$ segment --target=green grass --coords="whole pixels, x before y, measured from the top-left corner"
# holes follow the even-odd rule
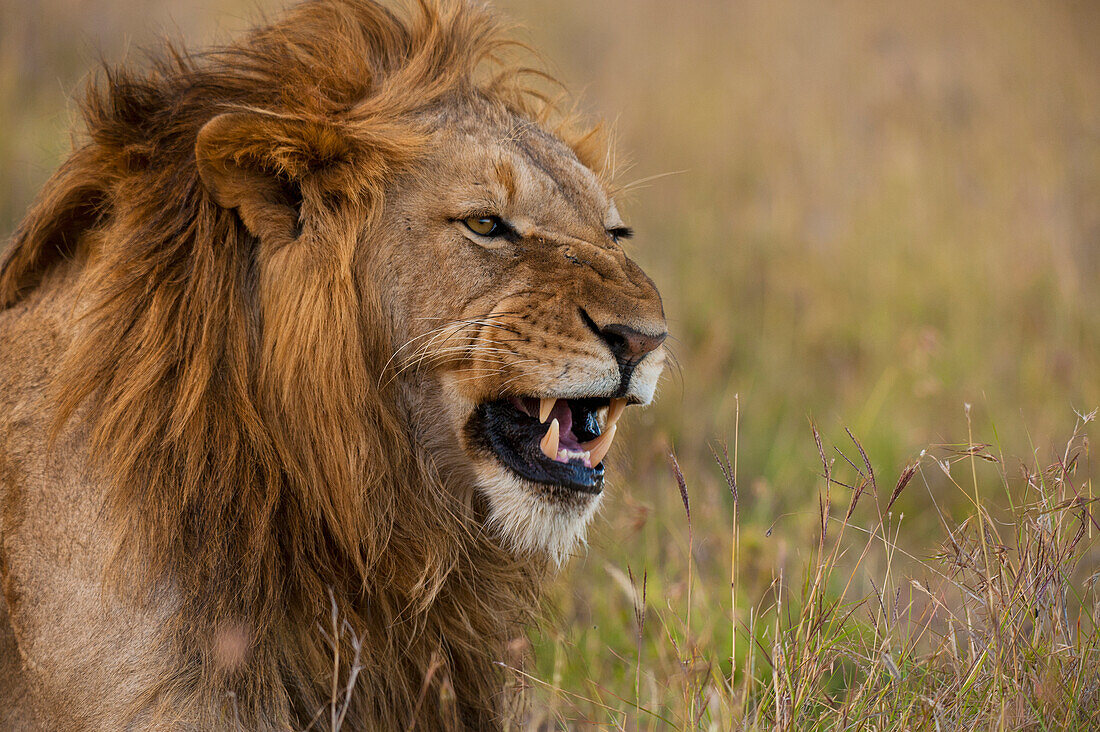
[[[663,291],[680,369],[669,373],[654,407],[628,420],[614,461],[615,484],[586,550],[570,564],[548,598],[547,620],[529,635],[535,658],[519,678],[532,698],[529,723],[628,728],[1051,729],[1096,727],[1096,526],[1077,496],[1092,496],[1094,473],[1082,415],[1100,405],[1100,55],[1100,10],[1084,0],[861,1],[703,0],[673,4],[658,0],[498,0],[588,109],[613,121],[621,155],[618,179],[629,190],[619,207],[639,233],[633,251]],[[117,60],[167,31],[204,42],[244,26],[266,2],[148,3],[139,15],[123,0],[24,3],[0,0],[0,186],[0,229],[9,230],[66,150],[73,88],[100,55]],[[725,443],[736,466],[738,502],[713,456]],[[667,456],[675,451],[690,501],[690,524]],[[895,482],[909,464],[917,469],[888,511]],[[863,495],[847,518],[854,487]],[[823,464],[810,420],[820,432]]]

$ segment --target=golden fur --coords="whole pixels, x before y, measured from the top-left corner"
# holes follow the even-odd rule
[[[370,0],[312,0],[229,48],[196,56],[172,49],[146,73],[112,70],[83,102],[88,136],[50,181],[0,259],[0,561],[8,619],[0,638],[9,720],[65,729],[143,727],[278,729],[333,726],[333,707],[345,729],[498,727],[510,713],[500,661],[532,616],[548,559],[574,542],[573,527],[540,553],[517,505],[543,512],[545,499],[505,482],[462,441],[460,423],[471,406],[500,393],[536,394],[558,371],[598,382],[608,368],[574,326],[556,323],[578,297],[600,322],[664,323],[655,288],[617,246],[600,240],[614,205],[590,169],[599,169],[594,136],[545,131],[541,97],[525,85],[526,70],[504,60],[512,47],[491,15],[469,4],[420,1],[406,20]],[[568,260],[538,250],[517,255],[507,280],[527,285],[503,292],[481,249],[454,259],[453,226],[425,214],[484,161],[493,161],[484,184],[506,201],[545,200],[537,241],[564,248]],[[551,509],[563,524],[586,520],[597,504],[560,501]],[[544,280],[558,283],[561,303],[538,288]],[[506,353],[501,331],[527,338]],[[638,387],[651,397],[659,363]],[[595,274],[576,274],[579,255]],[[343,685],[357,675],[345,708]],[[47,606],[64,615],[42,623]]]

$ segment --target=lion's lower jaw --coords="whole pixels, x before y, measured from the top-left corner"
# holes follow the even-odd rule
[[[478,486],[488,499],[490,508],[489,527],[514,551],[527,554],[544,554],[561,566],[576,546],[585,542],[586,528],[601,504],[603,493],[594,494],[555,489],[525,481],[499,465],[483,465],[478,468]]]

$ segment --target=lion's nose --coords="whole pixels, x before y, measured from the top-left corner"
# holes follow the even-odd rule
[[[625,324],[615,323],[599,326],[587,313],[582,310],[582,314],[589,327],[601,338],[611,351],[621,368],[631,368],[639,363],[646,355],[659,347],[667,337],[667,331],[655,335],[645,333]]]
[[[600,329],[599,334],[609,347],[619,364],[636,364],[646,355],[659,347],[667,336],[667,332],[663,332],[657,335],[650,335],[639,331],[623,324],[610,324]]]

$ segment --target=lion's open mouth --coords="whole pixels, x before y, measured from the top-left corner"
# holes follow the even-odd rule
[[[512,397],[485,403],[479,406],[467,427],[470,437],[489,451],[504,465],[522,478],[538,483],[590,493],[599,493],[603,486],[604,470],[603,461],[614,439],[617,421],[626,405],[626,399],[592,398],[575,399],[529,398]]]

